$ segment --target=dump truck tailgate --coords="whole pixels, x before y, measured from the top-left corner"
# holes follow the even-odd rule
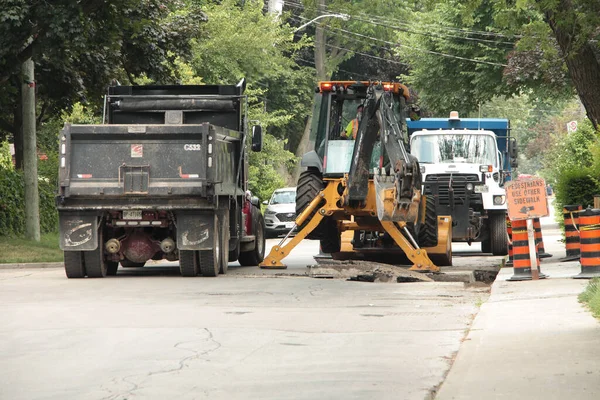
[[[223,140],[223,135],[217,135],[214,127],[208,123],[199,125],[66,125],[62,132],[61,158],[60,179],[65,197],[76,196],[128,196],[132,195],[149,196],[189,195],[206,196],[207,185],[211,185],[223,179],[231,180],[231,172],[224,177],[221,169],[231,170],[231,161],[227,162],[227,156],[231,157],[234,141]],[[218,166],[219,161],[228,165]]]

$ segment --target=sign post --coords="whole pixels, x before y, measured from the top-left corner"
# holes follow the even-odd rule
[[[539,279],[539,268],[538,270],[535,242],[535,236],[533,223],[533,219],[549,216],[545,181],[541,178],[537,177],[530,177],[532,178],[521,179],[507,183],[505,187],[507,197],[508,215],[511,220],[526,220],[528,237],[529,253],[532,278],[534,280]]]

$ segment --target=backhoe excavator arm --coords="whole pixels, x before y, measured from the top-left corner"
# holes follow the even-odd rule
[[[359,125],[350,169],[347,180],[347,195],[345,199],[347,205],[359,206],[365,202],[368,190],[369,169],[374,146],[379,136],[389,160],[394,178],[395,192],[395,207],[405,212],[394,213],[393,220],[411,221],[415,216],[414,212],[409,212],[410,209],[418,208],[421,191],[421,175],[417,159],[409,154],[406,148],[408,141],[403,132],[402,128],[404,121],[398,119],[393,109],[394,105],[393,92],[384,90],[383,86],[379,84],[371,84],[367,90],[367,95],[364,106],[363,117]],[[400,94],[400,107],[404,107],[404,97]]]

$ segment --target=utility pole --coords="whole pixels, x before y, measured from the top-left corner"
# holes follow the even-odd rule
[[[28,58],[22,65],[22,125],[23,147],[23,165],[25,206],[25,225],[27,238],[39,242],[40,240],[38,179],[37,166],[36,123],[35,90],[34,65],[32,58]]]

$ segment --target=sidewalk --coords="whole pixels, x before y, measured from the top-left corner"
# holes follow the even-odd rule
[[[448,376],[438,392],[436,400],[460,399],[567,399],[571,400],[590,399],[600,399],[600,322],[578,303],[577,297],[584,289],[589,281],[570,278],[580,272],[579,262],[562,263],[557,260],[565,256],[564,245],[557,241],[560,237],[560,232],[552,226],[542,227],[546,251],[555,256],[542,261],[541,270],[550,277],[540,281],[506,282],[513,274],[513,268],[503,268],[492,287],[491,295],[478,314],[466,339],[463,343]]]

